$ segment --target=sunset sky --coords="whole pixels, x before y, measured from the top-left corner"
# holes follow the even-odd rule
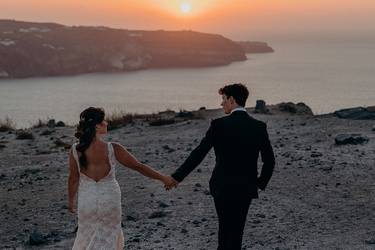
[[[187,29],[222,34],[235,39],[247,39],[253,37],[265,37],[273,34],[292,33],[350,33],[375,31],[375,0],[241,0],[0,0],[0,18],[31,21],[54,22],[69,25],[99,25],[122,28],[156,30],[154,29],[176,30]]]

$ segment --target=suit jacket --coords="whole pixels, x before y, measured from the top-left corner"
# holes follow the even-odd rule
[[[198,147],[196,147],[185,161],[172,175],[174,179],[180,182],[192,171],[198,166],[213,146],[216,158],[216,163],[209,183],[211,194],[215,197],[226,197],[247,196],[253,198],[258,198],[258,188],[265,189],[272,175],[275,163],[275,159],[272,147],[269,140],[266,124],[253,118],[246,111],[235,111],[228,116],[213,120],[205,136],[201,141]],[[258,178],[257,161],[260,153],[263,164],[260,176]]]

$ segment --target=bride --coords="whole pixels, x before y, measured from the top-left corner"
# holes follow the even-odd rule
[[[75,241],[74,240],[73,250],[89,249],[123,249],[124,245],[124,238],[121,226],[121,193],[119,185],[115,177],[115,164],[118,162],[127,167],[137,171],[143,175],[153,179],[161,181],[165,187],[171,185],[169,178],[154,170],[150,167],[141,163],[121,145],[117,143],[104,142],[101,137],[107,133],[107,123],[105,120],[105,113],[103,109],[90,107],[83,111],[80,115],[80,121],[75,136],[80,140],[73,145],[69,154],[69,171],[68,188],[69,212],[76,213],[76,197],[78,192],[78,229]]]

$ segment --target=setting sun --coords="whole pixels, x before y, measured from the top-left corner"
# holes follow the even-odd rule
[[[180,7],[181,12],[182,12],[186,14],[190,12],[191,11],[191,7],[192,7],[190,3],[185,2],[181,4]]]

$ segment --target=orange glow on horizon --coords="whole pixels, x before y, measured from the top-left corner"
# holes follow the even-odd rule
[[[292,30],[300,31],[330,29],[349,29],[365,28],[373,30],[375,4],[375,0],[362,0],[360,5],[357,0],[252,0],[139,0],[135,1],[129,0],[40,0],[0,0],[0,18],[42,22],[55,22],[68,25],[95,25],[129,29],[147,29],[151,30],[158,29],[173,30],[190,29],[199,31],[221,33],[249,33],[256,29],[269,31]]]

